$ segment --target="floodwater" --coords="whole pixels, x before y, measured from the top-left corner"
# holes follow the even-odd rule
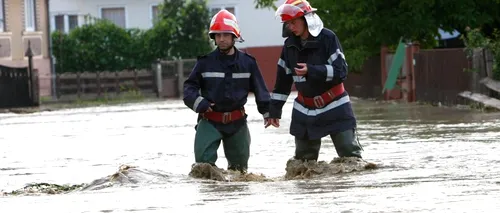
[[[287,181],[279,180],[285,173],[286,162],[294,153],[294,142],[288,131],[293,98],[293,93],[283,111],[282,127],[264,129],[261,117],[257,112],[253,97],[248,102],[249,124],[252,136],[251,155],[249,172],[260,173],[278,180],[274,182],[246,182],[242,183],[210,182],[189,178],[188,174],[194,159],[193,150],[195,114],[183,105],[181,101],[171,101],[43,112],[34,114],[0,114],[0,191],[10,191],[24,187],[26,183],[41,182],[61,184],[74,184],[87,183],[116,172],[120,165],[127,164],[154,171],[169,178],[153,178],[142,183],[59,195],[15,196],[0,197],[0,212],[62,212],[67,213],[94,212],[301,212],[497,212],[500,208],[500,115],[420,105],[395,104],[352,99],[358,120],[360,141],[365,149],[363,155],[366,160],[382,165],[380,169],[339,175],[319,180],[301,180]],[[328,161],[337,156],[330,140],[324,137],[320,159]],[[218,166],[225,168],[227,164],[221,145]]]

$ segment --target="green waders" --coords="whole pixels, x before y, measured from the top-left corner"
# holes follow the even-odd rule
[[[339,157],[355,157],[362,158],[361,153],[362,148],[357,139],[356,133],[357,132],[353,129],[330,135],[335,147],[337,153]],[[295,141],[296,145],[295,154],[294,158],[304,160],[318,160],[321,143],[321,139],[311,140],[307,140],[296,138]]]
[[[247,171],[250,152],[250,144],[251,140],[248,127],[246,123],[235,133],[231,135],[228,135],[220,132],[210,123],[207,120],[201,119],[198,124],[196,130],[194,149],[196,163],[209,163],[215,166],[218,157],[217,152],[222,139],[224,152],[228,162],[228,170],[237,170],[243,172]]]

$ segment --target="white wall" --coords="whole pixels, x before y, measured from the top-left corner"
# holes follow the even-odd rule
[[[283,44],[284,38],[281,37],[282,33],[282,23],[274,17],[275,10],[269,9],[255,9],[255,5],[254,0],[208,0],[208,6],[235,6],[235,15],[239,23],[242,36],[245,40],[245,42],[236,45],[238,48],[272,46],[279,46]],[[278,7],[284,0],[280,0],[275,3]]]
[[[77,13],[81,15],[85,15],[89,14],[95,17],[100,17],[100,9],[103,7],[114,7],[118,6],[121,7],[125,6],[126,16],[126,24],[127,28],[137,28],[146,29],[152,27],[151,17],[151,9],[152,5],[156,5],[163,0],[50,0],[50,12],[51,16],[56,15],[59,13]]]
[[[237,48],[271,46],[282,45],[284,40],[281,36],[282,25],[279,20],[275,19],[274,14],[274,10],[270,9],[255,9],[254,0],[207,0],[208,7],[235,6],[235,14],[240,24],[240,29],[245,42],[236,44]],[[67,13],[83,15],[90,14],[91,16],[100,17],[100,7],[126,6],[126,26],[129,28],[137,28],[146,29],[151,27],[151,6],[162,2],[162,0],[50,0],[50,11],[51,17],[61,13]],[[285,0],[278,0],[275,5],[281,4]]]

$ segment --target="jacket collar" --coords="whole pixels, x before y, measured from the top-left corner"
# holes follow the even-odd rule
[[[302,41],[300,38],[300,37],[293,35],[289,37],[288,38],[285,43],[286,46],[289,47],[295,47],[300,50],[305,49],[315,49],[320,47],[320,40],[322,35],[320,34],[316,37],[314,37],[310,35],[309,36],[306,40],[304,46],[302,45]]]
[[[233,47],[235,51],[235,53],[234,51],[235,56],[234,60],[223,63],[224,64],[227,66],[230,66],[237,63],[238,59],[239,61],[240,54],[242,54],[242,52],[234,46]],[[222,65],[222,62],[219,57],[223,55],[222,54],[219,49],[218,47],[213,51],[213,55],[217,61],[221,62]]]

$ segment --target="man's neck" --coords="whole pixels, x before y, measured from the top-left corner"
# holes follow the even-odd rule
[[[234,47],[232,47],[227,51],[223,51],[219,49],[219,50],[222,54],[229,55],[233,55],[235,52]]]
[[[309,34],[308,30],[305,30],[303,34],[300,36],[301,40],[307,40],[308,36],[309,38]]]

